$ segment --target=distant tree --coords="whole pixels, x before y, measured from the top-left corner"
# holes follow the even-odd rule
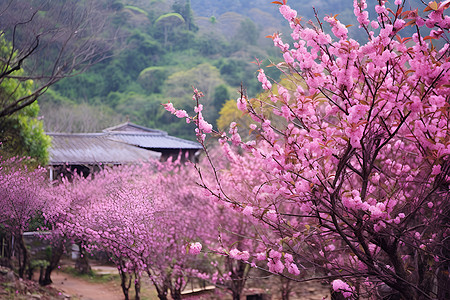
[[[245,44],[250,45],[256,45],[258,40],[259,35],[259,31],[257,27],[253,21],[248,18],[242,21],[241,22],[238,30],[236,33],[234,40],[239,41]]]
[[[181,14],[183,17],[185,21],[186,29],[194,32],[198,30],[198,26],[195,25],[194,20],[193,13],[191,7],[191,1],[189,0],[178,0],[172,5],[172,9],[177,13]]]
[[[205,107],[211,108],[214,107],[213,99],[215,88],[220,85],[224,84],[224,83],[217,68],[208,63],[204,63],[185,71],[179,71],[169,76],[165,83],[164,90],[166,96],[171,98],[176,103],[190,103],[191,99],[190,93],[192,90],[192,85],[202,87],[202,90],[205,94]],[[207,116],[208,118],[214,117],[214,111],[210,110]]]
[[[185,23],[183,16],[178,13],[168,13],[162,15],[155,20],[155,26],[161,26],[163,30],[164,38],[164,46],[165,48],[168,44],[169,34],[176,26],[180,26],[181,24]]]
[[[168,75],[168,68],[156,66],[158,67],[149,67],[141,71],[138,78],[139,84],[147,91],[151,93],[160,93],[162,89],[163,84]]]
[[[91,105],[87,103],[76,104],[68,103],[58,104],[49,99],[49,103],[44,103],[41,107],[41,114],[44,120],[44,127],[46,132],[64,132],[68,133],[85,132],[98,132],[109,126],[123,122],[125,118],[113,112],[111,108],[104,105]],[[51,97],[49,92],[42,96],[46,100]]]
[[[38,119],[39,107],[36,101],[20,111],[12,115],[0,118],[0,155],[4,157],[23,156],[28,156],[32,158],[34,163],[41,164],[46,164],[48,157],[47,149],[50,144],[50,139],[44,134],[42,121]],[[32,80],[21,81],[20,79],[12,78],[3,78],[0,82],[0,99],[8,99],[8,102],[12,102],[19,98],[27,97],[32,91]],[[11,53],[12,45],[5,40],[3,36],[0,36],[0,56],[3,57]],[[0,60],[0,69],[5,70],[5,66],[4,62]],[[23,74],[23,70],[17,70],[15,73],[19,75]]]
[[[105,14],[107,11],[102,1],[81,2],[76,0],[60,1],[36,0],[11,0],[0,2],[0,33],[4,39],[11,43],[10,50],[1,54],[0,58],[2,65],[0,71],[0,85],[4,85],[8,79],[16,79],[16,87],[12,87],[13,94],[0,97],[0,118],[11,115],[25,107],[30,105],[52,85],[63,78],[81,73],[93,64],[111,55],[110,51],[114,42],[114,31],[109,25],[110,18]],[[33,84],[29,93],[19,96],[17,92],[20,84],[28,80],[33,80]]]

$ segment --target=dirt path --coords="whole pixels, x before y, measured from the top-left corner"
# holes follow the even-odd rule
[[[74,277],[66,273],[55,271],[52,274],[53,287],[63,291],[73,299],[92,300],[123,300],[123,295],[120,286],[113,283],[92,283],[79,278]]]

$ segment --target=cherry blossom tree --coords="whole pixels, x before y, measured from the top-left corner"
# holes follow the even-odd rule
[[[243,210],[227,202],[219,201],[209,192],[204,195],[209,199],[214,213],[210,221],[216,230],[200,235],[206,246],[204,251],[208,253],[208,258],[212,267],[208,272],[201,273],[197,276],[231,292],[233,299],[240,299],[253,266],[257,267],[255,263],[250,264],[250,253],[255,253],[264,250],[264,243],[260,238],[260,232],[264,231],[256,218],[252,218],[252,210],[250,206]],[[257,172],[247,177],[248,169],[240,168],[231,173],[222,174],[226,179],[221,181],[223,190],[227,190],[227,197],[235,199],[245,199],[252,195],[248,190],[249,185],[253,187]],[[211,172],[206,161],[202,161],[196,167],[200,173],[202,181],[199,185],[214,184],[217,173]],[[227,157],[220,152],[212,153],[214,157],[215,166],[223,170],[229,167],[232,157]]]
[[[354,12],[361,30],[367,33],[367,42],[362,44],[348,36],[348,28],[333,15],[305,23],[284,1],[274,1],[292,29],[293,46],[284,42],[280,33],[270,37],[281,51],[284,61],[276,65],[290,84],[275,82],[266,76],[262,65],[257,78],[267,92],[257,99],[250,99],[242,92],[237,102],[238,108],[254,120],[249,129],[257,137],[244,142],[237,131],[237,124],[232,123],[229,134],[215,132],[202,116],[201,92],[194,90],[195,115],[191,118],[186,111],[178,110],[170,103],[164,105],[168,111],[197,125],[197,139],[206,146],[206,134],[218,134],[225,153],[231,164],[225,171],[216,166],[213,157],[207,153],[216,180],[213,184],[203,179],[203,185],[211,196],[258,220],[270,229],[270,234],[260,233],[265,245],[264,253],[250,253],[249,261],[260,258],[267,261],[267,267],[271,272],[297,280],[328,280],[334,292],[348,298],[367,297],[371,298],[396,297],[403,299],[442,299],[450,297],[450,286],[447,271],[450,261],[449,244],[450,104],[449,39],[450,17],[445,14],[450,2],[431,2],[422,9],[408,10],[400,0],[390,3],[380,0],[375,7],[376,17],[370,20],[365,0],[354,1]],[[232,197],[227,181],[237,182],[242,169],[248,169],[245,177],[249,197]]]
[[[23,238],[23,233],[28,230],[31,221],[39,216],[46,203],[46,199],[42,195],[42,191],[45,187],[47,182],[46,174],[46,170],[43,168],[30,169],[24,164],[23,159],[15,158],[11,158],[0,162],[0,223],[7,234],[7,240],[12,242],[11,247],[11,251],[7,256],[11,257],[14,251],[18,264],[18,275],[23,278],[30,262],[30,254]]]
[[[190,275],[191,263],[197,257],[187,254],[189,245],[198,239],[200,232],[209,231],[207,221],[211,220],[209,207],[197,193],[202,193],[201,189],[194,185],[192,169],[187,168],[178,161],[174,162],[169,161],[162,163],[156,162],[134,166],[124,166],[113,168],[107,168],[89,178],[75,177],[72,182],[65,180],[52,191],[56,202],[61,203],[59,212],[45,216],[55,224],[54,228],[64,233],[69,238],[82,241],[87,252],[101,251],[106,252],[118,269],[121,276],[122,289],[126,299],[129,299],[129,289],[134,278],[136,299],[139,299],[140,279],[143,274],[147,274],[155,286],[160,299],[167,299],[169,291],[173,299],[181,299],[181,291],[185,286]]]

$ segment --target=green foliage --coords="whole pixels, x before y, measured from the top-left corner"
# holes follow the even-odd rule
[[[194,22],[193,11],[192,13],[191,7],[190,0],[177,0],[172,6],[172,8],[175,12],[181,14],[184,20],[185,20],[186,28],[188,31],[192,31],[194,32],[198,31],[198,27]],[[182,3],[185,2],[184,4]]]
[[[248,18],[242,21],[241,20],[240,26],[234,39],[237,42],[244,43],[242,44],[249,45],[256,45],[260,33],[255,23],[249,19]]]
[[[0,118],[0,156],[6,157],[17,156],[28,156],[32,158],[32,161],[38,164],[46,164],[48,160],[48,153],[47,149],[50,145],[50,138],[44,133],[42,120],[38,119],[39,107],[37,100],[30,105],[10,116]],[[31,80],[24,81],[14,78],[3,78],[0,82],[0,101],[4,107],[23,96],[31,94],[31,90],[33,83]],[[6,61],[11,54],[11,44],[0,35],[0,53],[2,61]],[[19,76],[23,74],[23,70],[16,70],[11,75]],[[0,69],[4,68],[0,61]],[[12,57],[16,56],[13,52]]]
[[[226,101],[230,99],[230,94],[228,88],[225,84],[221,84],[216,87],[214,91],[214,98],[213,102],[215,107],[220,109]]]
[[[138,78],[139,83],[147,92],[154,93],[161,93],[164,82],[168,76],[168,71],[167,67],[161,67],[155,66],[157,67],[149,67],[141,71]]]
[[[242,15],[240,11],[222,16],[222,13],[210,12],[204,23],[194,16],[189,0],[163,1],[159,0],[126,2],[121,0],[110,1],[116,11],[115,24],[120,24],[120,36],[125,42],[125,48],[113,50],[114,56],[92,67],[82,75],[62,80],[54,87],[55,91],[50,99],[46,98],[45,113],[46,117],[49,131],[56,126],[54,115],[66,115],[68,110],[74,110],[73,117],[82,119],[81,106],[70,104],[62,106],[63,101],[81,103],[90,110],[87,114],[107,105],[111,110],[103,120],[113,120],[118,116],[144,126],[165,130],[174,135],[194,140],[191,126],[167,114],[160,104],[169,101],[179,104],[187,109],[191,108],[192,86],[200,89],[207,95],[202,99],[207,119],[214,123],[224,102],[230,98],[236,98],[238,90],[242,82],[248,94],[253,96],[261,90],[256,78],[257,65],[250,63],[256,58],[266,58],[268,52],[260,47],[261,24]],[[235,2],[245,8],[253,5]],[[197,8],[199,1],[195,1],[191,6]],[[221,7],[223,3],[214,3],[214,7]],[[267,49],[274,48],[268,43]],[[209,7],[213,4],[203,3]],[[83,127],[78,125],[72,129]],[[217,16],[210,19],[213,14]]]
[[[226,131],[229,127],[230,123],[234,121],[239,125],[239,130],[242,126],[242,128],[249,128],[245,126],[249,126],[252,122],[251,118],[238,109],[236,104],[236,100],[230,99],[224,104],[220,111],[220,116],[217,120],[217,126],[220,131]],[[244,137],[244,133],[240,132]]]
[[[45,165],[48,160],[48,150],[47,150],[51,143],[50,137],[49,137],[44,133],[42,121],[38,119],[39,106],[37,102],[34,103],[25,108],[21,111],[12,116],[0,119],[0,139],[2,143],[0,147],[0,155],[4,157],[21,156],[21,157],[26,156],[31,158],[30,162],[35,162],[36,164]]]
[[[138,7],[129,5],[125,5],[124,7],[123,5],[123,8],[128,9],[134,12],[142,14],[146,16],[148,16],[148,13],[144,10]]]
[[[214,90],[213,101],[213,109],[214,113],[209,121],[213,123],[213,124],[217,122],[217,120],[219,117],[219,113],[223,106],[224,106],[225,102],[231,98],[230,94],[229,89],[225,84],[222,84],[217,86]]]
[[[178,13],[169,13],[162,15],[155,20],[155,24],[161,23],[164,24],[174,25],[185,22],[184,18]]]

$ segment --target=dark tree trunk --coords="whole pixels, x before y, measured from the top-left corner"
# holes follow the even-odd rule
[[[233,300],[240,300],[240,297],[241,293],[233,290],[232,292],[232,296]]]
[[[119,272],[121,280],[121,286],[125,299],[125,300],[129,300],[129,291],[131,284],[132,276],[131,276],[126,272],[119,270]]]
[[[173,300],[181,300],[181,290],[178,288],[174,288],[170,290],[171,292],[171,296]]]
[[[161,284],[157,282],[152,274],[148,268],[146,271],[154,286],[157,291],[158,298],[161,300],[167,300],[168,298],[169,283],[166,277],[164,280]]]
[[[240,261],[237,261],[228,257],[227,258],[228,270],[231,270],[231,286],[228,288],[231,290],[232,294],[233,300],[239,300],[240,298],[246,283],[246,276],[248,272],[249,268],[248,265]],[[233,264],[237,264],[234,268]]]
[[[163,291],[157,288],[158,299],[159,298],[161,300],[168,300],[167,295],[167,290],[165,291]]]
[[[135,281],[134,285],[135,289],[135,300],[140,300],[140,292],[141,286],[140,281],[140,277],[136,272],[135,275]]]
[[[79,273],[84,274],[88,274],[91,270],[88,260],[83,247],[83,242],[78,243],[80,254],[75,264],[75,268]]]
[[[64,250],[64,242],[62,238],[57,244],[56,247],[52,247],[50,257],[47,258],[49,262],[49,264],[45,269],[45,271],[42,278],[40,275],[39,284],[43,286],[48,285],[52,283],[51,276],[52,271],[56,269],[63,254]],[[42,273],[42,268],[41,270],[41,275]]]
[[[15,235],[16,242],[18,253],[18,263],[19,267],[18,272],[20,278],[24,278],[25,272],[27,267],[29,263],[29,253],[27,248],[26,247],[24,239],[22,234],[18,235]]]

